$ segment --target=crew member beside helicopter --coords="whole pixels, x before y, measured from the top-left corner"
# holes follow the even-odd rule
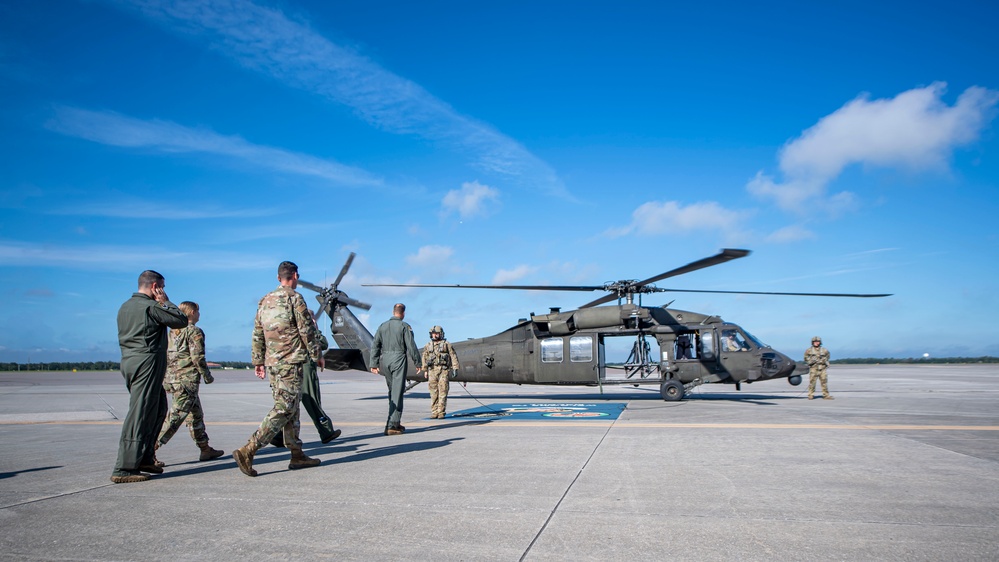
[[[370,354],[371,371],[376,374],[382,374],[385,378],[388,388],[389,409],[384,435],[399,435],[405,432],[405,427],[401,425],[407,372],[408,368],[407,355],[417,367],[417,376],[423,368],[419,349],[416,344],[411,326],[404,321],[406,306],[402,303],[396,303],[393,308],[393,316],[379,326],[373,339]]]
[[[431,395],[431,418],[444,419],[446,414],[447,397],[449,390],[449,378],[452,372],[459,370],[459,365],[457,355],[452,345],[446,340],[443,328],[436,324],[429,332],[431,341],[427,343],[422,352],[422,360]]]
[[[810,381],[809,379],[808,399],[813,400],[817,378],[821,383],[823,395],[823,399],[829,400],[833,399],[828,390],[827,381],[827,370],[829,363],[830,356],[829,351],[822,346],[822,339],[818,336],[812,337],[812,346],[804,353],[804,360],[809,367]]]

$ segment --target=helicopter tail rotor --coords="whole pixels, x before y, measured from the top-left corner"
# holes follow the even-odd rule
[[[365,310],[369,310],[371,306],[370,304],[351,298],[337,288],[347,273],[356,255],[354,252],[351,252],[335,281],[329,287],[322,287],[301,279],[297,282],[302,286],[318,293],[316,297],[319,302],[319,307],[314,315],[317,320],[323,312],[329,314],[332,309],[337,306],[351,306]]]

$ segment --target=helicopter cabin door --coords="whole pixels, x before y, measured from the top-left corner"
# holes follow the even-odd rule
[[[674,347],[674,371],[678,379],[684,382],[692,381],[699,378],[704,379],[717,370],[717,347],[713,331],[710,327],[703,329],[692,329],[679,332],[676,337]]]
[[[553,384],[584,383],[593,383],[597,382],[598,349],[596,336],[591,334],[575,334],[577,335],[549,337],[539,340],[540,353],[537,368],[537,382]]]

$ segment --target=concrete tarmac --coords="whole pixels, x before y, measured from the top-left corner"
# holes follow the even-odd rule
[[[198,450],[184,428],[158,453],[168,467],[148,482],[116,485],[109,481],[128,398],[120,373],[0,373],[0,560],[282,560],[295,559],[378,560],[999,560],[999,365],[910,366],[832,366],[828,375],[835,400],[805,400],[806,387],[774,381],[742,386],[704,385],[682,402],[663,402],[656,387],[563,388],[488,384],[452,385],[448,414],[492,404],[621,403],[626,407],[618,419],[516,419],[512,417],[429,419],[429,393],[424,384],[406,394],[403,436],[383,436],[387,390],[382,377],[358,371],[321,373],[324,406],[344,435],[324,446],[307,416],[302,417],[306,453],[322,460],[321,467],[289,471],[287,449],[264,448],[256,456],[257,479],[237,470],[230,451],[244,444],[272,405],[268,385],[247,371],[216,371],[216,383],[200,387],[211,444],[227,453],[215,461],[198,462]]]

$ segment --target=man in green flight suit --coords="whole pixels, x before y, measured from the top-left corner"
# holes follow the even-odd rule
[[[302,296],[296,290],[299,277],[297,264],[285,260],[278,267],[279,287],[262,298],[258,306],[252,338],[251,357],[257,378],[269,377],[274,405],[245,446],[234,451],[233,456],[242,472],[250,477],[258,475],[252,464],[255,452],[268,443],[278,431],[283,432],[284,442],[291,452],[291,459],[288,468],[292,470],[317,466],[322,461],[305,456],[299,436],[300,424],[299,420],[303,377],[303,364],[310,359],[316,361],[321,369],[325,365],[320,351],[319,332]]]
[[[417,368],[417,374],[421,373],[422,367],[420,351],[416,344],[411,326],[404,321],[406,306],[400,302],[393,306],[393,317],[381,324],[377,330],[373,340],[370,356],[371,371],[376,374],[382,374],[385,378],[388,388],[389,408],[384,435],[398,435],[405,432],[405,427],[401,425],[406,376],[408,368],[407,357],[413,361]]]
[[[168,410],[168,403],[163,386],[167,365],[167,328],[185,328],[188,324],[188,317],[170,301],[165,291],[165,278],[151,269],[141,273],[138,279],[138,291],[122,305],[117,315],[118,337],[122,354],[121,369],[129,394],[129,406],[122,428],[117,460],[111,478],[112,483],[130,483],[146,481],[150,478],[141,472],[162,474],[162,468],[157,466],[154,453],[156,440]]]

